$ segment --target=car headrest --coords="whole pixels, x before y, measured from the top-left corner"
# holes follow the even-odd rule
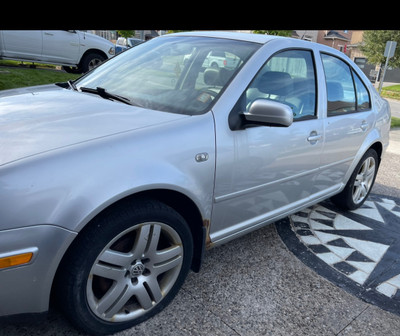
[[[277,95],[280,96],[288,96],[293,89],[293,81],[290,75],[285,72],[269,71],[262,75],[259,82],[257,86],[258,90],[264,93]]]

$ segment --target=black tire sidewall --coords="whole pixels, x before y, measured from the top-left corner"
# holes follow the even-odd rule
[[[167,306],[177,294],[189,271],[193,253],[193,242],[190,230],[182,217],[170,208],[156,202],[140,203],[132,207],[124,208],[119,211],[112,211],[92,223],[75,244],[74,249],[70,254],[64,267],[68,267],[68,273],[63,275],[67,278],[62,289],[64,291],[63,298],[64,310],[72,323],[79,329],[91,334],[111,334],[129,328],[146,320],[159,312]],[[159,222],[169,225],[178,233],[183,244],[184,255],[181,270],[172,288],[162,300],[148,312],[134,320],[123,322],[113,323],[99,319],[91,310],[86,299],[86,287],[90,271],[95,261],[105,246],[121,232],[135,225],[144,222]]]

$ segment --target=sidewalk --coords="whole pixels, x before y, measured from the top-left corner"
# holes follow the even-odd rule
[[[390,141],[388,149],[387,148],[388,153],[392,153],[400,155],[400,128],[395,128],[390,131]],[[398,165],[399,169],[398,171],[400,171],[400,165],[399,167]]]

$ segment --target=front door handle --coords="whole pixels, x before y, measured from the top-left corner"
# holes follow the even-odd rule
[[[308,137],[307,140],[308,141],[312,144],[314,144],[321,139],[322,139],[322,135],[317,133],[316,131],[312,131]]]

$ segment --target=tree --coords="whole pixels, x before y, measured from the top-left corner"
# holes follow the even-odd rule
[[[135,32],[134,30],[117,30],[119,36],[120,35],[121,37],[128,38],[134,36]]]
[[[167,33],[169,34],[176,33],[185,32],[188,30],[168,30]]]
[[[291,36],[293,31],[291,30],[254,30],[253,33],[258,34],[276,35],[279,36]]]
[[[361,46],[361,50],[365,55],[367,57],[370,64],[383,64],[387,61],[384,53],[387,41],[397,41],[397,46],[395,52],[394,57],[389,59],[389,66],[396,67],[400,67],[400,30],[369,30],[364,32],[363,37],[363,45]]]

